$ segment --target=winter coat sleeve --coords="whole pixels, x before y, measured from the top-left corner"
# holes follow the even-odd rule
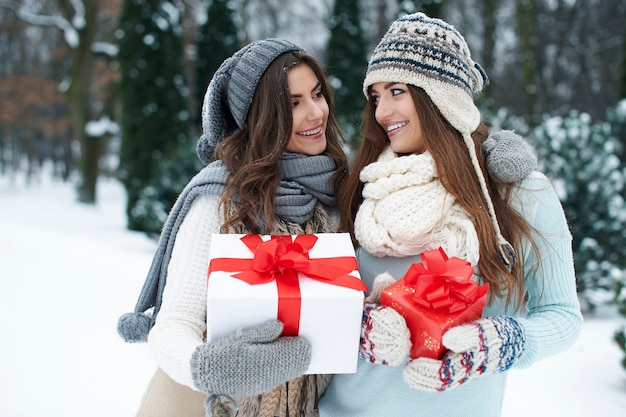
[[[536,230],[535,242],[538,247],[539,260],[528,244],[524,250],[525,286],[527,293],[526,316],[520,319],[525,329],[527,340],[525,350],[516,367],[523,368],[528,367],[538,360],[550,355],[563,351],[572,346],[579,336],[583,320],[576,291],[576,284],[572,248],[572,237],[560,202],[550,182],[543,174],[534,173],[521,183],[518,193],[521,212]]]
[[[178,232],[168,269],[166,285],[164,289],[162,304],[154,326],[148,337],[149,348],[159,367],[177,382],[196,390],[191,376],[190,361],[193,353],[203,341],[206,325],[206,291],[210,244],[212,233],[219,233],[220,223],[218,207],[219,197],[211,195],[200,195],[192,204]]]

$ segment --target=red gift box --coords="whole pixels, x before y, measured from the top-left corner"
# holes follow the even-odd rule
[[[479,285],[471,279],[474,271],[470,263],[462,259],[454,257],[449,258],[441,247],[421,254],[421,262],[412,264],[402,278],[384,290],[381,295],[381,304],[391,307],[404,317],[410,330],[412,346],[410,353],[410,358],[425,357],[440,359],[447,349],[442,344],[442,336],[448,329],[480,318],[486,303],[489,284]]]

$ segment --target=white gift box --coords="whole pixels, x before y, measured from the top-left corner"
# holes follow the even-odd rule
[[[306,338],[312,345],[312,360],[306,374],[321,374],[352,373],[356,372],[364,295],[363,291],[327,283],[312,278],[302,273],[297,273],[300,290],[300,308],[299,335]],[[276,281],[252,285],[238,278],[233,277],[238,271],[228,272],[209,268],[207,291],[207,341],[246,327],[258,325],[268,320],[277,318],[279,297]],[[308,253],[311,261],[319,258],[356,257],[349,233],[323,233],[313,235],[318,239]],[[238,234],[213,234],[210,255],[211,260],[219,258],[252,259],[255,255],[240,239],[246,235]],[[360,275],[356,269],[347,274],[360,279]],[[264,241],[269,241],[271,236],[259,236]]]

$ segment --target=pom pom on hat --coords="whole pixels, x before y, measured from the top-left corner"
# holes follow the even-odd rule
[[[201,161],[206,165],[213,160],[213,152],[218,143],[222,141],[226,136],[245,127],[248,111],[253,99],[259,81],[269,65],[279,56],[287,52],[304,51],[300,47],[286,40],[275,38],[269,38],[248,44],[222,63],[214,75],[208,87],[203,101],[202,118],[203,134],[197,144],[197,153]]]
[[[537,168],[537,158],[531,146],[522,137],[511,131],[505,130],[497,132],[490,136],[483,144],[483,149],[485,153],[488,170],[496,177],[506,183],[511,183],[519,181],[528,176],[531,172]]]
[[[119,318],[117,330],[119,334],[125,342],[134,343],[139,343],[146,342],[150,330],[152,326],[152,318],[143,313],[134,312],[136,313],[128,313],[124,314]]]

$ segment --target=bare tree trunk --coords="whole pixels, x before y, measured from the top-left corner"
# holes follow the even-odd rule
[[[482,61],[481,63],[488,75],[494,73],[495,61],[496,29],[497,31],[497,14],[499,2],[498,0],[482,0],[482,7],[483,31],[483,42]],[[494,81],[492,76],[490,79],[492,84],[486,88],[494,87],[493,86]],[[484,93],[488,95],[487,89]]]
[[[95,36],[97,9],[97,2],[91,1],[84,1],[85,15],[85,25],[81,28],[77,28],[79,43],[72,51],[71,65],[70,70],[71,83],[66,93],[71,117],[73,136],[80,144],[81,153],[80,157],[79,168],[81,179],[78,190],[78,200],[85,203],[96,203],[96,187],[99,171],[99,161],[102,151],[101,138],[89,137],[85,130],[86,123],[90,118],[91,105],[90,100],[91,74],[94,58],[91,48]],[[57,0],[60,8],[68,21],[72,21],[73,7],[70,0]]]
[[[521,55],[522,80],[525,94],[525,109],[524,114],[528,115],[528,121],[531,127],[533,124],[533,119],[536,112],[536,106],[537,86],[535,78],[535,74],[537,70],[535,51],[533,44],[535,13],[535,0],[525,0],[516,2],[516,23]]]

